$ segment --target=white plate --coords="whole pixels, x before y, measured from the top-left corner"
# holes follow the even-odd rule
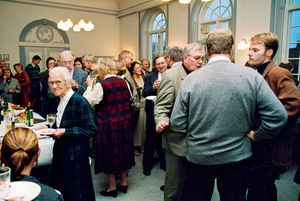
[[[7,198],[6,199],[18,197],[22,197],[22,201],[30,201],[34,199],[39,195],[41,191],[41,187],[37,184],[32,182],[24,181],[18,181],[14,182],[11,182],[10,185],[11,186],[9,195],[5,197]]]
[[[56,130],[54,129],[49,128],[47,129],[41,129],[36,131],[37,134],[42,135],[53,135],[53,132]]]
[[[153,100],[157,97],[155,96],[147,96],[146,99],[149,100]]]

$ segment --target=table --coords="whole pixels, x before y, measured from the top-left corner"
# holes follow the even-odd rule
[[[35,123],[35,124],[32,128],[35,133],[37,134],[39,145],[40,151],[41,149],[40,155],[38,159],[38,166],[43,166],[48,165],[52,163],[53,153],[54,139],[51,137],[45,136],[41,136],[34,131],[34,128],[41,125],[46,125],[47,123],[43,117],[42,117],[38,114],[34,112],[33,111],[33,116],[36,121],[41,123]],[[3,137],[6,133],[6,129],[7,131],[6,125],[4,121],[2,121],[0,125],[0,136],[1,142]],[[25,124],[16,124],[16,127],[20,126],[27,127]]]

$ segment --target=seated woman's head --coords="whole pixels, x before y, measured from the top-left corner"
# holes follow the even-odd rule
[[[27,128],[14,128],[5,134],[2,142],[1,155],[1,161],[6,165],[10,167],[12,172],[12,178],[17,179],[23,174],[29,174],[35,162],[37,162],[40,152],[38,144],[38,139],[35,133],[31,130]]]

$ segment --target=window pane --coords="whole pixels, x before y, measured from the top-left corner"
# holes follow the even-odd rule
[[[300,4],[300,0],[293,0],[293,4]]]
[[[211,24],[210,27],[210,31],[214,30],[215,28],[216,30],[216,24]]]
[[[154,58],[158,53],[158,34],[152,34],[151,38],[152,36],[152,58]]]
[[[219,5],[219,0],[214,0],[210,5],[209,7],[213,10],[217,8]]]
[[[163,28],[166,28],[166,21],[164,16],[165,15],[161,13],[157,15],[153,23],[152,28],[153,31],[159,30]]]
[[[166,46],[166,32],[163,32],[163,54],[165,54]]]
[[[300,43],[293,43],[289,45],[289,58],[299,58],[300,50]]]
[[[290,40],[288,41],[293,42],[300,42],[300,27],[293,27],[295,28],[291,28],[290,31]]]
[[[205,17],[204,21],[205,19],[205,21],[209,21],[211,17],[212,10],[209,8],[206,10]]]
[[[299,26],[300,24],[300,19],[299,21],[300,17],[300,10],[295,10],[297,11],[292,11],[291,16],[291,26]]]
[[[221,24],[221,28],[228,28],[229,22],[228,21],[226,22],[222,22]]]

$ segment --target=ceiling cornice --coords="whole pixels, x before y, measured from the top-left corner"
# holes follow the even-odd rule
[[[40,1],[34,0],[0,0],[0,1],[4,1],[12,3],[17,3],[30,5],[34,5],[48,7],[64,9],[80,11],[87,12],[103,14],[109,15],[113,15],[117,16],[119,12],[117,10],[100,8],[85,6],[73,4],[57,2],[55,2],[44,0],[38,0]]]
[[[160,0],[149,0],[149,1],[138,4],[135,5],[129,8],[124,9],[118,12],[117,17],[121,17],[134,13],[146,10],[150,8],[151,8],[167,4],[169,2],[164,2]]]

